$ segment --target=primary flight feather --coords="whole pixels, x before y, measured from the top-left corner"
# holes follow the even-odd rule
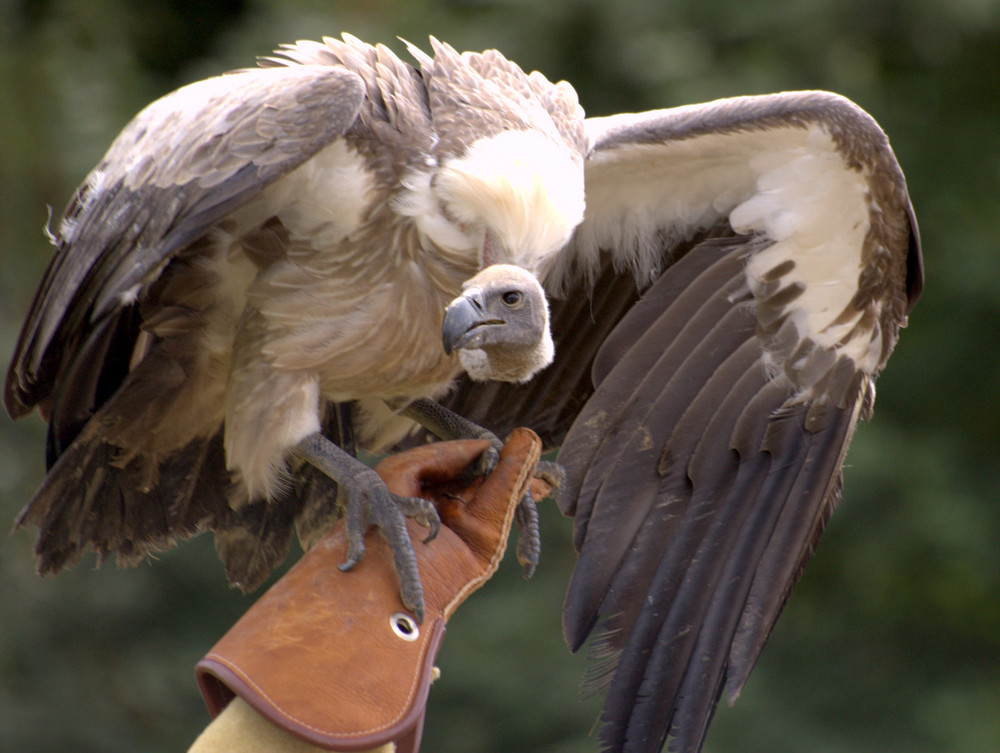
[[[416,64],[348,36],[286,46],[261,65],[187,86],[149,105],[123,131],[75,194],[55,234],[55,253],[27,318],[8,374],[5,403],[14,418],[38,408],[49,423],[47,478],[18,520],[39,527],[39,570],[56,572],[90,549],[128,565],[176,540],[211,528],[231,582],[252,589],[283,558],[294,529],[306,546],[344,514],[353,537],[347,567],[363,555],[363,529],[377,524],[393,545],[405,605],[421,615],[421,586],[401,516],[414,515],[434,531],[436,516],[421,500],[393,498],[352,453],[393,446],[418,423],[441,437],[466,436],[530,425],[555,447],[567,474],[560,505],[574,520],[579,560],[565,601],[564,630],[573,651],[590,638],[596,660],[590,681],[607,692],[599,739],[608,751],[699,750],[721,692],[737,695],[839,496],[841,464],[856,423],[871,411],[875,382],[923,285],[919,241],[902,174],[882,130],[857,106],[829,92],[803,92],[741,98],[667,110],[586,120],[571,86],[526,73],[495,51],[461,54],[433,39],[431,55],[408,47]]]

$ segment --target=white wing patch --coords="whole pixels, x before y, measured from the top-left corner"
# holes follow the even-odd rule
[[[584,220],[575,233],[575,255],[561,255],[549,278],[549,284],[557,287],[578,269],[588,276],[600,268],[600,251],[612,251],[619,270],[632,270],[641,286],[652,282],[661,273],[663,244],[672,245],[716,224],[753,192],[757,176],[749,162],[754,154],[776,150],[802,139],[801,130],[788,128],[738,134],[711,134],[660,144],[629,144],[593,153],[585,164],[587,210]]]
[[[804,127],[794,125],[699,134],[664,143],[625,143],[595,151],[586,162],[587,212],[575,235],[575,254],[561,254],[546,281],[548,288],[558,292],[573,275],[591,276],[600,268],[602,252],[612,254],[618,270],[633,272],[640,286],[653,282],[663,270],[663,250],[727,220],[738,233],[763,234],[774,243],[752,257],[747,264],[748,285],[754,294],[761,292],[761,279],[783,262],[793,260],[795,267],[781,278],[782,286],[799,284],[805,291],[787,305],[798,336],[852,358],[864,370],[874,372],[881,358],[880,339],[857,336],[846,339],[860,317],[842,317],[858,289],[864,241],[870,226],[867,174],[848,167],[832,138],[820,124]],[[593,136],[617,126],[615,118],[588,121]]]
[[[870,226],[867,178],[861,172],[848,169],[828,134],[817,125],[804,130],[806,138],[800,146],[775,152],[764,152],[751,159],[751,167],[757,175],[755,194],[735,207],[729,216],[733,228],[740,233],[763,232],[775,243],[748,259],[747,272],[752,292],[759,292],[761,278],[787,259],[793,261],[796,267],[781,278],[783,286],[799,283],[805,291],[789,305],[789,316],[801,338],[809,337],[818,345],[851,357],[860,368],[873,373],[881,357],[878,341],[860,337],[845,341],[863,312],[847,321],[839,319],[857,293],[859,276],[863,267],[862,250]]]

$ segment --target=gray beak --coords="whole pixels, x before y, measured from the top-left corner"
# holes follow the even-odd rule
[[[485,325],[502,324],[502,320],[489,317],[485,310],[482,292],[479,288],[472,288],[450,303],[446,309],[442,326],[442,340],[445,353],[450,355],[454,350],[464,347],[478,334],[477,329]]]

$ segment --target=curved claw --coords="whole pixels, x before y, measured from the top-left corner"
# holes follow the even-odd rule
[[[499,462],[500,453],[504,445],[495,435],[483,429],[483,435],[476,438],[489,440],[490,444],[481,454],[475,464],[474,469],[474,473],[481,476],[485,476],[492,472]]]
[[[364,534],[371,525],[377,526],[392,552],[395,569],[400,581],[400,594],[403,605],[414,614],[418,622],[422,622],[425,612],[422,587],[417,566],[416,556],[405,522],[405,517],[412,517],[430,529],[430,539],[440,530],[440,522],[436,510],[429,501],[417,498],[401,497],[390,492],[376,475],[374,479],[358,479],[358,487],[350,496],[347,504],[346,529],[348,544],[347,560],[338,567],[344,572],[355,566],[365,554]]]
[[[361,495],[352,495],[348,502],[345,517],[346,536],[348,544],[346,561],[338,565],[338,569],[344,572],[348,571],[358,564],[364,556],[366,549],[364,542],[364,535],[369,523],[368,511],[364,504],[355,504],[355,496]]]
[[[418,622],[422,622],[425,612],[422,587],[417,566],[415,553],[405,522],[404,509],[418,510],[416,517],[427,525],[435,536],[440,524],[436,512],[429,512],[430,503],[422,500],[414,504],[391,493],[380,476],[320,433],[305,436],[290,452],[295,459],[309,463],[340,484],[347,494],[345,521],[348,544],[346,561],[338,567],[343,571],[349,570],[360,562],[365,553],[364,534],[373,525],[378,527],[392,551],[395,568],[400,581],[400,596],[405,607],[413,612]]]
[[[434,539],[440,531],[441,521],[436,508],[430,501],[422,498],[401,496],[392,495],[400,509],[406,517],[414,520],[421,525],[428,529],[428,534],[422,541],[427,544]]]
[[[560,502],[560,495],[566,484],[566,472],[563,466],[556,462],[543,460],[537,464],[537,466],[534,477],[544,482],[549,487],[547,496],[558,503]]]
[[[558,501],[559,490],[565,485],[566,475],[564,468],[556,462],[539,460],[534,475],[537,485],[533,482],[532,487],[525,492],[515,511],[514,521],[519,531],[519,538],[517,548],[517,558],[523,569],[525,578],[531,578],[540,559],[541,543],[540,527],[537,506],[535,498],[552,497]]]

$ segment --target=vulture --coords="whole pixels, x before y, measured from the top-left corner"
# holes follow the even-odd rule
[[[248,590],[263,582],[296,535],[307,546],[342,517],[352,538],[346,568],[363,556],[362,533],[376,525],[393,546],[403,602],[419,616],[423,601],[404,514],[436,529],[435,511],[421,500],[394,498],[354,453],[392,448],[423,430],[440,437],[500,436],[518,424],[535,428],[566,473],[557,501],[573,522],[578,557],[564,604],[564,635],[573,652],[587,642],[594,657],[587,683],[605,693],[598,742],[607,751],[699,751],[722,691],[735,700],[841,493],[841,466],[857,422],[871,413],[876,381],[924,284],[918,234],[903,175],[881,127],[852,101],[820,90],[742,97],[642,113],[586,118],[572,87],[521,69],[496,51],[463,54],[432,38],[430,55],[407,44],[413,62],[346,35],[284,46],[258,66],[190,84],[150,104],[127,125],[74,195],[51,237],[56,249],[24,324],[6,380],[5,406],[15,419],[37,408],[48,423],[46,478],[16,522],[38,527],[37,566],[43,574],[71,565],[89,550],[127,565],[195,533],[212,529],[230,582]]]

